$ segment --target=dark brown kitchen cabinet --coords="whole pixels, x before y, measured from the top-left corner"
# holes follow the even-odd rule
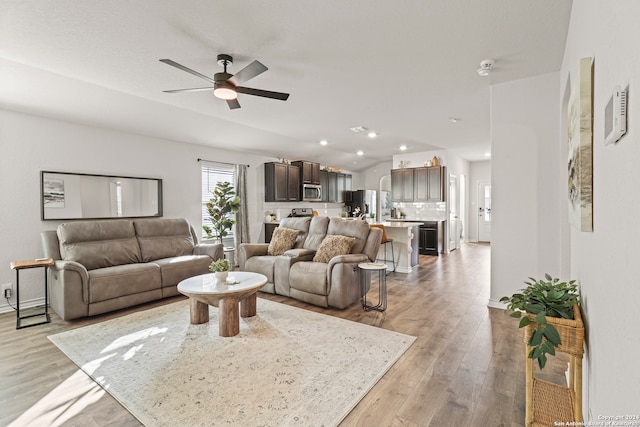
[[[320,178],[320,183],[322,190],[322,202],[340,203],[345,201],[345,192],[352,191],[352,174],[346,174],[321,170],[319,174]]]
[[[285,163],[270,162],[272,163],[265,163],[265,202],[275,202],[300,201],[300,176],[299,167]]]
[[[446,168],[443,166],[435,166],[431,167],[414,168],[414,197],[413,202],[440,202],[445,200],[444,195],[444,185],[446,173]]]
[[[391,184],[392,202],[410,202],[414,201],[414,168],[405,168],[401,169],[391,169]]]
[[[444,242],[443,237],[443,233],[444,229],[442,221],[427,221],[422,224],[419,229],[419,253],[426,255],[438,255],[443,252],[443,246]]]
[[[320,184],[320,165],[321,164],[307,161],[295,161],[291,164],[300,167],[301,183]]]
[[[278,226],[278,223],[265,223],[265,243],[270,243],[272,238],[273,232]]]

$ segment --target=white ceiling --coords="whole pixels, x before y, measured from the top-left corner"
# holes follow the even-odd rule
[[[191,1],[159,0],[30,0],[0,0],[0,107],[165,138],[292,159],[300,158],[357,172],[391,158],[403,143],[412,152],[448,148],[469,161],[482,160],[490,148],[489,111],[489,85],[560,70],[571,6],[571,0],[405,0],[389,1],[299,0]],[[241,109],[231,110],[209,91],[166,95],[162,90],[208,86],[206,81],[157,61],[166,57],[209,76],[222,70],[215,60],[219,52],[234,56],[233,74],[256,58],[270,69],[244,85],[292,94],[287,102],[240,95]],[[481,59],[496,59],[494,73],[484,78],[476,74]],[[375,140],[348,130],[360,125],[380,133]],[[319,145],[321,138],[330,141],[326,148]],[[360,148],[365,153],[361,158],[354,153]]]

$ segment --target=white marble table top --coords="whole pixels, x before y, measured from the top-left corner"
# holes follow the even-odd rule
[[[362,263],[358,264],[359,269],[374,270],[384,270],[389,269],[387,265],[383,263],[375,263],[370,262],[366,263]]]
[[[226,282],[217,282],[215,278],[214,273],[210,273],[192,277],[184,280],[179,283],[177,287],[178,291],[190,294],[217,294],[221,295],[228,294],[233,294],[243,290],[260,288],[267,283],[267,277],[261,274],[249,272],[230,271]]]

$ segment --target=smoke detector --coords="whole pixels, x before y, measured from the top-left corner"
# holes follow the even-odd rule
[[[480,62],[480,67],[477,71],[477,73],[481,76],[488,76],[493,69],[493,64],[494,66],[495,61],[491,59],[486,59]]]

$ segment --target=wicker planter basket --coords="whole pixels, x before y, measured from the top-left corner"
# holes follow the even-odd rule
[[[569,421],[582,422],[582,364],[584,337],[584,326],[581,315],[580,306],[576,305],[574,309],[574,320],[546,317],[547,322],[554,325],[560,336],[561,344],[556,350],[570,355],[569,368],[569,387],[534,378],[534,360],[527,357],[532,348],[527,345],[525,354],[526,360],[526,426],[545,426],[554,425],[554,422],[565,422]],[[524,335],[525,345],[528,341],[535,328],[535,316],[528,314],[533,323],[525,327]]]

